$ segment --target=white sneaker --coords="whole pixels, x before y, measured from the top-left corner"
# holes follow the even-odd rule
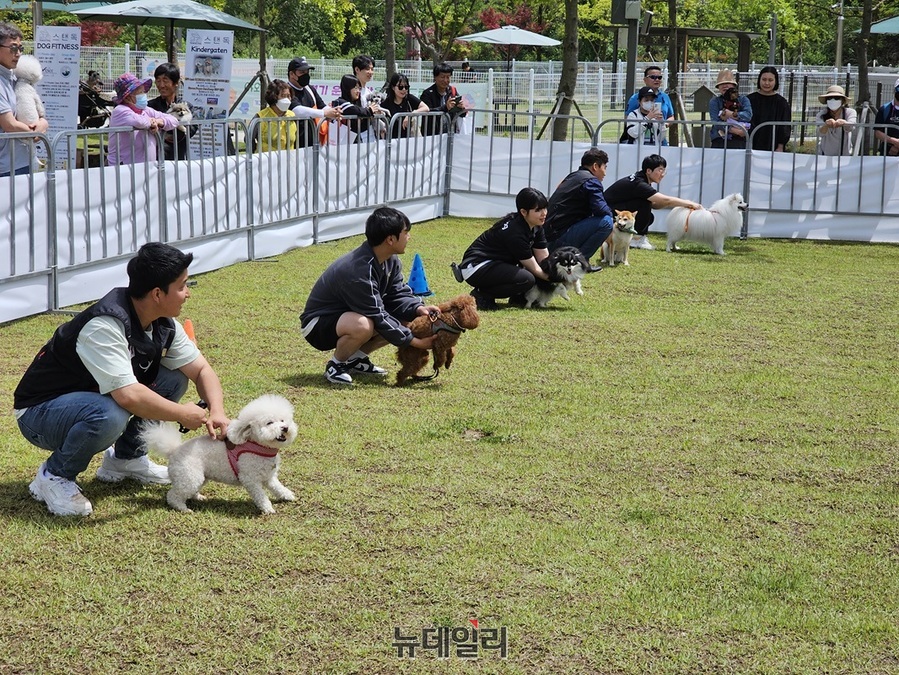
[[[654,250],[654,247],[645,235],[644,236],[634,237],[631,241],[629,247],[631,248],[649,250]]]
[[[119,482],[126,478],[131,478],[142,483],[163,484],[170,484],[167,467],[157,464],[149,459],[146,455],[131,459],[120,459],[115,457],[114,450],[111,446],[104,452],[102,464],[97,473],[97,479],[106,482]]]
[[[47,473],[45,463],[40,466],[35,478],[29,486],[29,490],[34,499],[45,503],[50,513],[60,516],[89,516],[92,512],[92,505],[82,493],[78,485],[73,481]]]

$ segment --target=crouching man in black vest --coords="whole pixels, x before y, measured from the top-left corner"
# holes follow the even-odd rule
[[[39,469],[29,488],[34,498],[45,503],[52,514],[89,516],[93,508],[74,480],[98,453],[105,452],[96,478],[115,483],[129,477],[144,483],[169,484],[167,468],[151,462],[136,438],[140,423],[146,419],[178,422],[190,431],[205,425],[210,436],[223,435],[229,422],[224,412],[222,387],[218,377],[179,323],[174,320],[190,295],[187,269],[193,257],[165,244],[147,243],[128,264],[129,287],[116,289],[57,329],[50,341],[40,350],[14,392],[14,407],[19,427],[27,441],[52,453]],[[208,411],[193,403],[179,404],[191,380],[208,406]]]

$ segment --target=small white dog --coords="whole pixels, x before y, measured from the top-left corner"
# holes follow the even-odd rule
[[[41,118],[46,117],[44,105],[34,86],[43,78],[42,66],[36,57],[29,55],[21,55],[15,71],[16,79],[15,88],[16,100],[15,117],[17,121],[31,125],[35,123]]]
[[[141,441],[150,449],[169,457],[168,468],[172,486],[167,495],[167,503],[173,508],[183,512],[191,512],[185,501],[189,499],[203,500],[200,490],[207,481],[244,485],[259,509],[267,515],[275,512],[265,488],[269,490],[276,499],[293,502],[295,495],[277,480],[280,462],[279,449],[293,442],[297,434],[297,427],[293,419],[293,407],[283,396],[265,395],[247,404],[229,425],[225,441],[220,441],[203,436],[184,442],[178,430],[172,425],[161,423],[148,423],[141,432]]]
[[[179,124],[177,130],[183,133],[186,133],[187,129],[186,125],[190,123],[193,118],[189,105],[183,102],[173,103],[167,111],[167,113],[173,115],[178,120]]]
[[[683,240],[691,240],[708,244],[717,255],[724,255],[724,241],[727,236],[737,234],[742,221],[741,213],[749,208],[741,194],[735,193],[716,201],[709,209],[693,210],[683,207],[674,207],[667,218],[667,252],[677,249],[676,242]]]

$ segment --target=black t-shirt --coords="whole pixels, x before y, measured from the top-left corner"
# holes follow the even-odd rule
[[[614,210],[624,210],[636,212],[635,230],[643,234],[654,219],[652,212],[652,207],[649,199],[658,192],[648,181],[644,172],[638,172],[620,179],[605,189],[604,194],[608,205]]]
[[[421,103],[420,99],[411,94],[407,94],[401,105],[397,104],[392,96],[389,97],[381,102],[380,107],[384,110],[388,111],[391,116],[401,113],[408,113],[415,112]],[[404,138],[408,136],[408,128],[403,129],[402,120],[395,122],[388,121],[389,128],[391,131],[391,137],[396,138],[400,137]],[[404,117],[405,120],[410,121],[410,118]]]
[[[495,223],[471,244],[463,256],[462,267],[480,263],[488,260],[505,262],[515,264],[533,257],[533,249],[546,249],[548,244],[542,227],[531,229],[520,213],[513,213],[506,216]]]

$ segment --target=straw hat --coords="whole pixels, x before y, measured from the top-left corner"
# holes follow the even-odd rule
[[[831,85],[826,92],[818,97],[820,103],[825,104],[828,98],[841,98],[845,105],[848,101],[845,91],[840,85]]]
[[[718,72],[717,81],[715,87],[719,89],[722,84],[731,84],[737,87],[737,83],[734,79],[731,70],[727,69],[724,69]]]

